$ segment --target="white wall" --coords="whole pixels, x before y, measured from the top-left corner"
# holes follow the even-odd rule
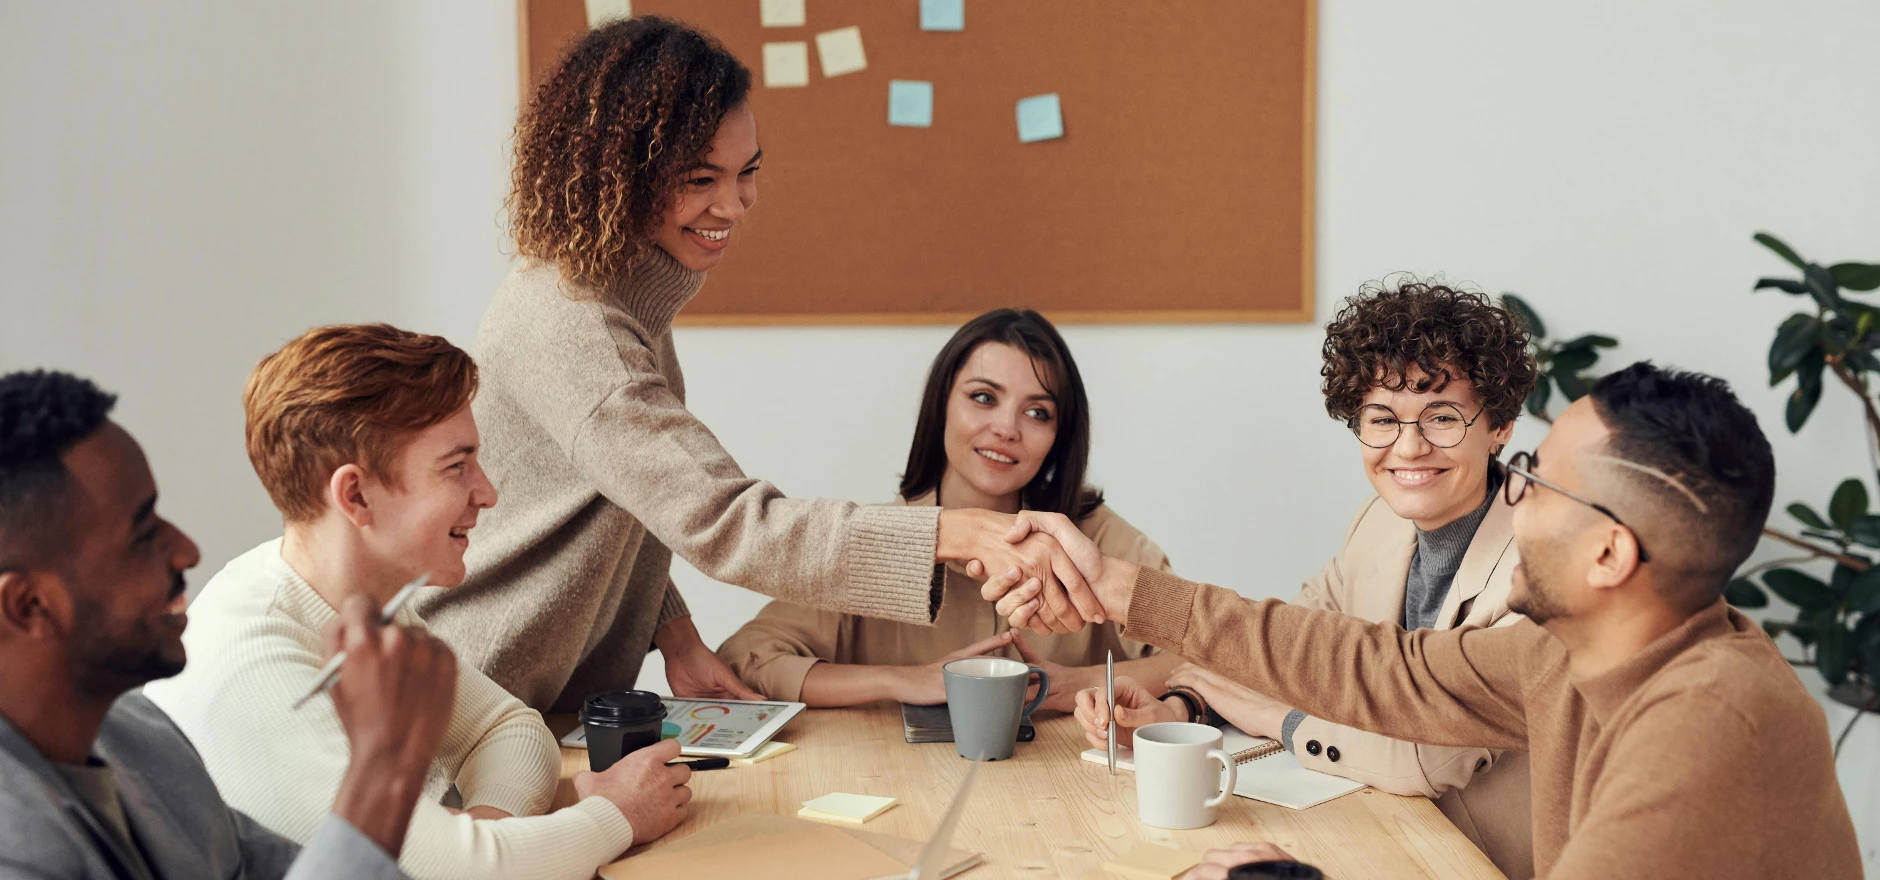
[[[498,0],[280,5],[195,0],[181,5],[0,4],[0,370],[44,363],[88,373],[125,395],[121,417],[146,444],[165,492],[164,509],[202,540],[208,570],[273,531],[272,512],[241,457],[238,391],[253,360],[313,322],[383,318],[466,341],[505,264],[499,212],[514,107],[513,2]],[[1404,269],[1526,294],[1559,333],[1605,330],[1625,341],[1610,361],[1647,357],[1728,377],[1763,418],[1782,464],[1778,498],[1821,501],[1841,477],[1867,471],[1851,398],[1833,388],[1801,437],[1781,428],[1781,391],[1768,389],[1762,359],[1775,324],[1797,304],[1777,293],[1750,294],[1753,278],[1786,268],[1748,240],[1767,228],[1819,260],[1880,259],[1880,71],[1871,43],[1880,8],[1868,0],[1536,4],[1327,0],[1322,4],[1318,243],[1320,318],[1362,281]],[[1092,472],[1121,512],[1165,546],[1182,574],[1284,597],[1329,556],[1364,489],[1350,435],[1324,417],[1316,388],[1316,326],[1067,327],[1093,393],[1097,440]],[[938,328],[681,330],[693,406],[748,469],[797,494],[887,499],[903,462],[922,370],[948,331]],[[1880,862],[1880,722],[1867,720],[1839,767],[1871,868]],[[708,639],[721,638],[762,604],[753,594],[709,582],[682,566],[678,575]],[[1517,449],[1540,436],[1531,424],[1517,431]]]

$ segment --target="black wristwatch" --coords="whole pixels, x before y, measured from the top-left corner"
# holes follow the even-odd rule
[[[1188,710],[1188,721],[1192,723],[1205,723],[1209,713],[1207,703],[1196,690],[1183,686],[1173,686],[1158,700],[1165,700],[1172,695],[1181,700]]]

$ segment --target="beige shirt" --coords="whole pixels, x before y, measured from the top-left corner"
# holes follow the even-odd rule
[[[603,291],[566,285],[555,266],[526,259],[506,278],[482,319],[474,349],[482,384],[472,406],[482,439],[481,460],[501,499],[471,534],[465,583],[419,596],[419,612],[464,660],[539,711],[575,711],[590,693],[632,688],[658,625],[689,614],[669,574],[675,553],[714,579],[803,604],[924,624],[931,620],[938,511],[785,497],[775,486],[747,475],[685,404],[683,379],[670,328],[671,320],[705,281],[655,247],[627,281]]]
[[[797,701],[808,670],[818,661],[871,665],[921,665],[1007,630],[1008,624],[979,593],[983,580],[970,578],[956,566],[948,566],[944,587],[945,598],[933,626],[921,626],[810,608],[782,601],[773,601],[723,643],[718,652],[749,686],[773,699]],[[1154,651],[1145,644],[1122,637],[1112,622],[1076,633],[1046,636],[1026,633],[1027,643],[1047,662],[1079,666],[1103,663],[1107,651],[1114,651],[1118,660],[1137,659]],[[1104,505],[1078,524],[1106,555],[1158,570],[1169,571],[1168,559],[1159,547]],[[933,507],[933,493],[907,503],[911,507]],[[1015,647],[1006,647],[1005,656],[1019,660]]]
[[[1307,768],[1356,780],[1394,794],[1428,796],[1512,880],[1530,877],[1533,869],[1527,753],[1517,750],[1429,745],[1384,736],[1309,716],[1292,733],[1296,758]],[[1416,524],[1397,515],[1375,496],[1360,507],[1338,555],[1306,583],[1293,605],[1344,613],[1375,623],[1397,623],[1402,619],[1408,573],[1417,547]],[[1498,494],[1475,532],[1452,581],[1434,628],[1508,626],[1525,619],[1507,608],[1518,555],[1513,539],[1512,510]]]
[[[1254,603],[1234,592],[1145,569],[1137,580],[1125,631],[1317,716],[1411,741],[1530,751],[1535,872],[1548,880],[1608,880],[1612,878],[1858,878],[1862,871],[1859,846],[1834,769],[1826,717],[1766,634],[1755,623],[1718,600],[1617,667],[1595,677],[1575,676],[1564,643],[1530,620],[1502,627],[1414,631],[1269,600]]]

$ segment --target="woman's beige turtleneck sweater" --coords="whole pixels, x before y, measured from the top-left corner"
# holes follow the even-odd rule
[[[421,615],[464,659],[540,711],[573,711],[589,693],[632,688],[657,625],[689,614],[669,576],[674,552],[711,577],[784,600],[831,610],[917,623],[931,623],[939,597],[934,561],[939,509],[786,498],[773,485],[746,475],[688,408],[669,325],[705,280],[656,248],[623,282],[601,291],[563,281],[554,265],[531,260],[512,270],[483,317],[474,348],[482,383],[473,407],[482,442],[480,458],[500,497],[471,533],[466,582],[457,589],[432,591],[420,601]]]

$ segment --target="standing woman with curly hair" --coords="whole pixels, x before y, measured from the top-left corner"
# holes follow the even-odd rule
[[[1393,621],[1407,629],[1501,626],[1523,619],[1507,607],[1518,556],[1513,538],[1512,509],[1498,491],[1506,473],[1497,459],[1538,376],[1525,333],[1512,313],[1482,295],[1404,277],[1367,287],[1348,301],[1327,327],[1321,372],[1327,413],[1351,430],[1364,472],[1377,493],[1360,506],[1338,555],[1306,583],[1292,604],[1341,612],[1376,622]],[[1363,782],[1391,794],[1428,796],[1507,876],[1520,880],[1534,875],[1527,753],[1420,744],[1397,740],[1313,718],[1206,669],[1183,664],[1168,677],[1169,685],[1249,733],[1278,739],[1308,768]],[[1188,720],[1195,708],[1177,696],[1156,697],[1133,682],[1118,679],[1118,724],[1130,728],[1157,721]],[[1096,705],[1080,694],[1078,714],[1093,742],[1107,736]]]
[[[674,552],[716,579],[805,605],[914,623],[931,624],[941,598],[939,561],[963,561],[976,571],[1021,571],[1060,599],[1048,614],[1052,631],[1069,632],[1102,615],[1073,564],[1047,535],[1006,542],[1014,517],[982,510],[947,510],[785,498],[773,485],[747,476],[687,407],[670,324],[732,245],[735,228],[755,201],[762,153],[749,103],[750,72],[714,40],[676,22],[650,17],[616,21],[589,32],[540,85],[517,126],[510,216],[521,261],[503,283],[481,322],[475,348],[484,383],[473,410],[482,434],[482,463],[505,502],[487,513],[467,554],[468,577],[460,588],[427,596],[420,611],[463,657],[539,711],[573,711],[590,694],[633,687],[647,651],[662,650],[672,691],[679,695],[756,698],[701,640],[669,572]]]

